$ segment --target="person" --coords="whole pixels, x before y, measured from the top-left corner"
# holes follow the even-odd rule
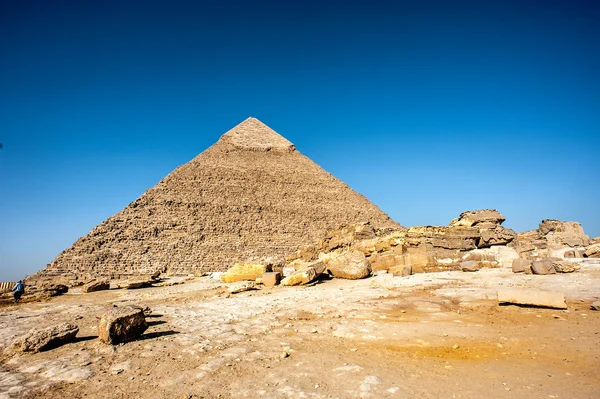
[[[19,280],[17,284],[14,286],[12,290],[15,301],[15,303],[18,303],[25,290],[24,284],[23,284],[22,280]]]

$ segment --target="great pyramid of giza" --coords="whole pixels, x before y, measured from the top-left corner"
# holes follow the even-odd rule
[[[291,253],[322,238],[327,230],[349,223],[369,222],[376,227],[400,227],[364,196],[357,193],[296,150],[293,144],[255,118],[248,118],[225,134],[212,146],[186,164],[179,167],[125,208],[99,225],[60,254],[52,263],[32,277],[75,282],[97,277],[123,278],[128,276],[145,275],[158,271],[181,275],[225,270],[237,261],[262,261],[281,262]]]

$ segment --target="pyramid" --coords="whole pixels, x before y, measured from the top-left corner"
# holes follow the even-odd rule
[[[179,167],[121,211],[107,219],[60,254],[52,263],[32,277],[73,282],[99,277],[119,278],[151,274],[156,271],[179,275],[225,270],[235,262],[252,261],[284,262],[287,255],[304,246],[317,242],[329,230],[345,224],[368,221],[376,227],[401,227],[365,197],[357,193],[296,150],[292,143],[255,118],[248,118],[222,136],[216,143],[186,164]]]

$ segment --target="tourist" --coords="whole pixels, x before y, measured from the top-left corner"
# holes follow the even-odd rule
[[[15,303],[19,303],[18,302],[23,294],[24,294],[25,288],[24,284],[23,284],[22,280],[19,280],[17,284],[13,287],[12,291],[14,294]]]

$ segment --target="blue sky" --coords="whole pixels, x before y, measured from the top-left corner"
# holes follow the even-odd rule
[[[305,155],[367,197],[402,225],[444,225],[464,210],[496,207],[508,218],[504,225],[519,231],[534,229],[543,218],[580,221],[588,235],[600,236],[600,151],[600,3],[592,1],[420,1],[409,2],[347,1],[258,2],[36,1],[0,1],[0,191],[0,280],[14,280],[42,268],[78,238],[127,205],[180,164],[185,163],[219,139],[221,134],[250,115],[259,118],[291,141]]]

